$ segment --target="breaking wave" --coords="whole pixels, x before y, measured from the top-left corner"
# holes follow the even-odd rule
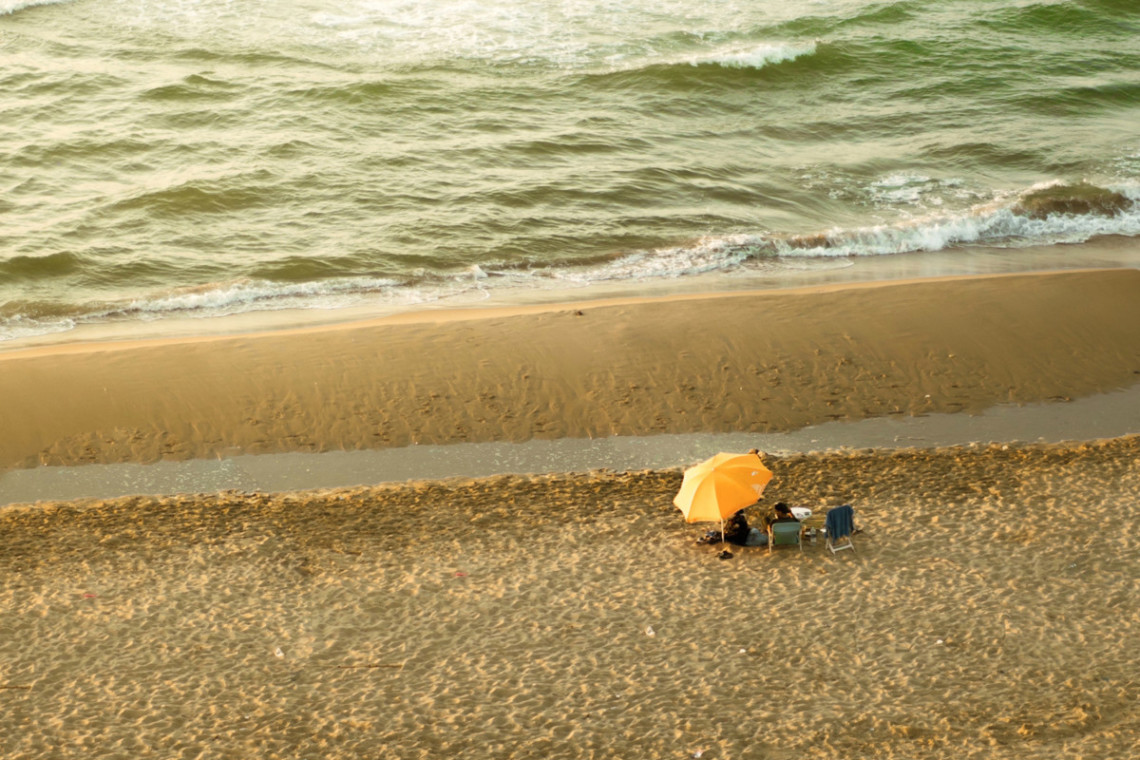
[[[565,262],[550,266],[474,265],[449,273],[420,274],[406,279],[356,276],[334,277],[304,282],[283,282],[255,278],[178,289],[118,302],[90,303],[84,309],[29,302],[11,303],[0,311],[0,341],[67,331],[81,324],[134,320],[152,321],[170,318],[212,318],[251,312],[302,309],[341,309],[360,305],[400,310],[432,304],[467,304],[516,289],[566,291],[606,282],[650,280],[745,270],[777,261],[874,256],[945,250],[974,245],[1015,248],[1037,245],[1084,242],[1102,235],[1140,236],[1140,187],[1104,188],[1085,183],[1056,183],[1038,185],[1010,197],[975,206],[963,212],[929,215],[891,224],[799,234],[769,233],[711,236],[679,246],[639,251],[595,259],[587,264]],[[8,262],[6,273],[29,275],[30,258]],[[50,257],[41,264],[53,270],[73,264],[66,258]]]
[[[1010,199],[1001,199],[978,205],[962,213],[925,216],[896,223],[849,230],[838,230],[773,239],[773,250],[780,256],[846,256],[879,255],[942,250],[959,245],[1022,246],[1083,242],[1100,235],[1140,236],[1140,187],[1108,189],[1085,184],[1046,183],[1032,188]]]
[[[728,68],[751,68],[758,69],[770,65],[791,61],[801,57],[815,54],[817,47],[817,42],[805,43],[764,43],[756,45],[733,46],[707,53],[690,56],[684,61],[692,65],[716,65]]]
[[[53,5],[71,2],[74,0],[0,0],[0,16],[11,15],[27,9],[39,6]]]

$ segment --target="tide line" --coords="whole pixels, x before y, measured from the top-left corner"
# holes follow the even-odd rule
[[[949,414],[827,423],[784,433],[709,433],[576,439],[536,440],[520,443],[469,443],[341,452],[238,455],[220,459],[35,468],[8,471],[0,475],[0,505],[135,495],[162,495],[212,493],[222,491],[273,492],[341,488],[381,483],[499,475],[583,472],[594,470],[629,471],[686,467],[720,451],[746,451],[754,447],[773,455],[865,449],[929,448],[1010,443],[1054,443],[1086,441],[1140,434],[1140,387],[1140,383],[1128,389],[1067,402],[994,407],[979,415]]]

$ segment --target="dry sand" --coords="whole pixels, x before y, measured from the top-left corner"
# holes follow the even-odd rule
[[[292,494],[222,494],[15,506],[0,510],[0,758],[690,758],[1125,758],[1140,755],[1140,531],[1140,436],[1088,443],[767,457],[776,475],[767,496],[818,509],[850,501],[862,528],[855,552],[743,549],[721,561],[671,505],[681,471],[500,477]],[[0,467],[391,445],[625,433],[778,430],[827,419],[981,409],[996,402],[1064,399],[1130,386],[1140,374],[1140,270],[950,280],[468,315],[231,338],[60,347],[0,353]]]
[[[495,478],[283,495],[225,493],[207,497],[149,498],[12,508],[0,511],[0,632],[0,756],[7,758],[443,758],[689,758],[701,750],[703,758],[1129,758],[1140,752],[1140,572],[1135,508],[1140,498],[1140,437],[1085,445],[865,453],[768,459],[776,475],[769,496],[817,508],[851,499],[858,510],[857,552],[738,549],[730,560],[695,542],[701,527],[684,525],[670,502],[680,482],[680,471]]]
[[[1140,379],[1140,270],[1124,269],[892,283],[522,310],[436,315],[258,336],[66,346],[0,353],[0,398],[6,399],[0,435],[0,468],[193,458],[286,451],[350,450],[423,444],[700,432],[773,432],[834,420],[940,412],[979,411],[996,403],[1062,400],[1130,386]]]

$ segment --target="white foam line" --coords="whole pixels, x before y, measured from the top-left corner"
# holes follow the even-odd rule
[[[60,4],[71,2],[74,0],[17,0],[14,2],[0,0],[0,16],[5,15],[10,15],[22,10],[33,7]]]
[[[1104,235],[1140,236],[1140,202],[1127,212],[1110,216],[1053,214],[1039,220],[1014,213],[1017,199],[999,199],[958,213],[934,215],[874,227],[838,229],[808,236],[741,235],[710,237],[687,245],[634,253],[598,266],[497,271],[493,265],[474,266],[434,282],[405,285],[389,278],[347,277],[300,283],[281,283],[248,280],[162,294],[79,316],[70,321],[15,319],[0,320],[0,342],[59,332],[80,324],[128,319],[154,321],[172,317],[213,318],[245,313],[299,309],[338,309],[383,303],[405,307],[461,299],[475,291],[487,298],[492,291],[537,290],[564,290],[610,282],[634,282],[689,277],[716,272],[732,272],[768,260],[837,259],[942,251],[965,245],[990,245],[1010,248],[1079,243]],[[1109,188],[1134,200],[1140,197],[1140,187],[1130,186]]]
[[[808,43],[767,43],[744,48],[733,48],[688,58],[687,62],[693,65],[714,64],[729,68],[752,68],[759,69],[766,66],[785,62],[816,53],[816,42]]]

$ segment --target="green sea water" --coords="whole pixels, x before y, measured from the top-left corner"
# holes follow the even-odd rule
[[[419,0],[77,0],[42,3],[0,0],[0,340],[67,331],[80,324],[218,316],[248,311],[444,304],[480,293],[567,292],[601,282],[620,287],[718,273],[774,273],[802,266],[842,266],[869,257],[928,252],[946,256],[979,245],[1021,249],[1140,233],[1140,9],[1134,0],[1011,2],[952,0],[765,2]]]

